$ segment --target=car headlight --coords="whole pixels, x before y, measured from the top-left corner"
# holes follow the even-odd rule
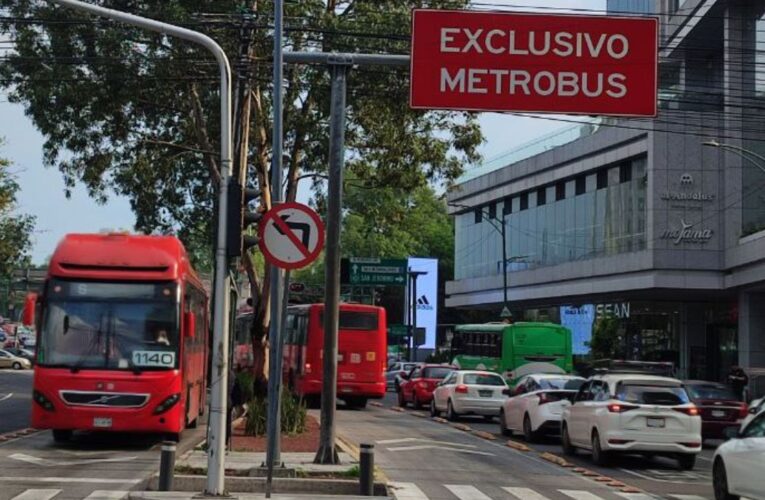
[[[153,413],[156,415],[161,414],[167,411],[180,401],[180,393],[176,393],[168,397],[164,400],[154,409]]]
[[[40,392],[34,389],[33,394],[33,400],[44,409],[51,412],[55,411],[55,408],[51,401],[44,395]]]

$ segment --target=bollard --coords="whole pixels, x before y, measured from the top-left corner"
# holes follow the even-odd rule
[[[374,492],[374,445],[370,444],[360,444],[360,472],[359,477],[360,495],[365,496],[373,496]]]
[[[175,462],[176,444],[171,441],[166,441],[162,443],[159,481],[159,491],[172,491],[173,487]]]

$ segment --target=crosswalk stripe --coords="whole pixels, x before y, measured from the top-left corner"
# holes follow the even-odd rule
[[[492,500],[492,499],[473,486],[469,485],[443,485],[448,489],[457,497],[461,500]]]
[[[129,492],[127,491],[115,490],[117,491],[109,490],[94,490],[91,494],[87,496],[84,500],[121,500],[127,496]]]
[[[528,488],[516,487],[504,487],[503,489],[512,495],[521,500],[549,500],[548,498],[540,494],[533,490]]]
[[[428,498],[414,483],[402,482],[392,482],[391,485],[394,489],[396,498],[402,500],[428,500]]]
[[[560,493],[576,500],[603,500],[603,498],[590,492],[582,490],[562,490],[562,489],[557,491],[561,492]]]
[[[60,493],[62,491],[59,489],[28,489],[15,497],[11,500],[50,500]]]

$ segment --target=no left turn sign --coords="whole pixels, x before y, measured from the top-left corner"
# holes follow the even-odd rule
[[[314,261],[320,253],[324,242],[324,229],[323,224],[317,213],[308,206],[295,202],[281,204],[268,211],[263,218],[259,226],[260,240],[260,247],[267,261],[273,265],[286,269],[296,269],[304,267]]]

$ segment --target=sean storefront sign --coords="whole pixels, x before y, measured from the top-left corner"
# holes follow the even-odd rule
[[[410,104],[413,108],[488,111],[514,111],[625,116],[655,116],[657,111],[657,71],[658,19],[652,18],[415,9],[413,13]]]

